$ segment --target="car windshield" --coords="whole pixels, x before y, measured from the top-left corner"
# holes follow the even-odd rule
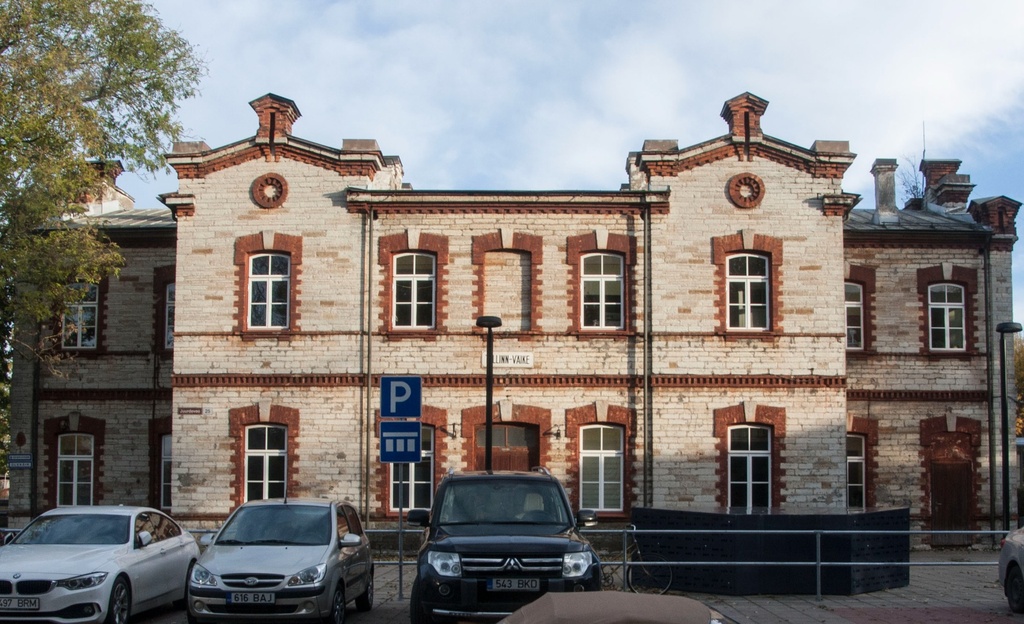
[[[539,531],[545,532],[566,527],[572,522],[557,484],[540,480],[530,483],[524,483],[520,480],[481,479],[479,480],[454,481],[448,485],[439,514],[438,524],[449,526],[473,526],[503,524],[537,526]]]
[[[130,517],[122,515],[79,514],[62,514],[39,517],[19,533],[12,543],[20,544],[105,545],[126,544],[129,540]]]
[[[330,542],[331,532],[330,506],[291,504],[276,504],[274,505],[258,505],[240,508],[223,528],[216,541],[217,545],[326,545]]]

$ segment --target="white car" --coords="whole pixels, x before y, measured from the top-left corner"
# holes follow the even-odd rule
[[[193,536],[162,512],[146,507],[112,506],[59,507],[40,515],[5,546],[0,547],[0,621],[19,619],[56,622],[127,624],[131,615],[161,605],[184,599],[189,571],[199,555],[198,545]]]
[[[1016,613],[1024,613],[1024,560],[1024,528],[1019,528],[1007,534],[1002,543],[999,561],[999,580],[1004,589],[1010,609]]]
[[[203,536],[202,541],[206,548],[190,575],[187,615],[189,623],[232,621],[247,623],[260,620],[310,620],[333,624],[342,624],[346,617],[346,604],[352,600],[359,611],[368,611],[373,605],[373,564],[369,543],[355,509],[351,504],[320,499],[273,499],[247,502],[234,511],[213,539]]]

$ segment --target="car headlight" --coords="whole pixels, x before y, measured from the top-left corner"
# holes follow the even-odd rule
[[[305,569],[290,577],[287,582],[287,586],[292,586],[314,584],[322,581],[326,573],[326,564],[320,564]]]
[[[200,586],[216,586],[217,584],[216,577],[207,569],[200,565],[195,565],[190,576],[190,580],[193,585]]]
[[[587,571],[592,562],[591,552],[585,550],[584,552],[568,553],[563,556],[563,567],[562,569],[564,578],[578,578],[584,575]]]
[[[55,586],[74,591],[94,588],[100,586],[109,574],[105,572],[96,572],[88,574],[57,581]]]
[[[461,562],[460,557],[457,553],[429,551],[427,558],[427,562],[436,570],[439,575],[447,577],[461,577]]]

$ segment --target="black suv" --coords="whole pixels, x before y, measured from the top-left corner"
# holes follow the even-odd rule
[[[559,481],[542,468],[531,472],[480,472],[450,473],[439,485],[431,510],[413,509],[408,514],[408,523],[427,527],[418,558],[417,573],[410,602],[411,624],[426,624],[442,620],[477,619],[500,619],[549,591],[596,591],[601,589],[600,563],[590,544],[578,531],[578,526],[594,526],[598,520],[593,510],[580,510],[574,518],[567,495]]]

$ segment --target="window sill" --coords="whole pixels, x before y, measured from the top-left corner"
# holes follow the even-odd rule
[[[410,329],[406,330],[395,328],[390,328],[383,331],[383,336],[390,341],[412,340],[431,341],[435,341],[440,336],[445,334],[445,331],[438,329]]]
[[[243,330],[238,334],[243,341],[272,340],[276,340],[280,342],[286,342],[290,341],[295,337],[295,333],[290,330]]]
[[[783,335],[782,332],[772,331],[749,331],[745,330],[717,332],[726,341],[758,341],[774,342]]]
[[[574,329],[569,333],[580,340],[599,339],[623,339],[635,337],[637,333],[631,330],[623,329]]]

